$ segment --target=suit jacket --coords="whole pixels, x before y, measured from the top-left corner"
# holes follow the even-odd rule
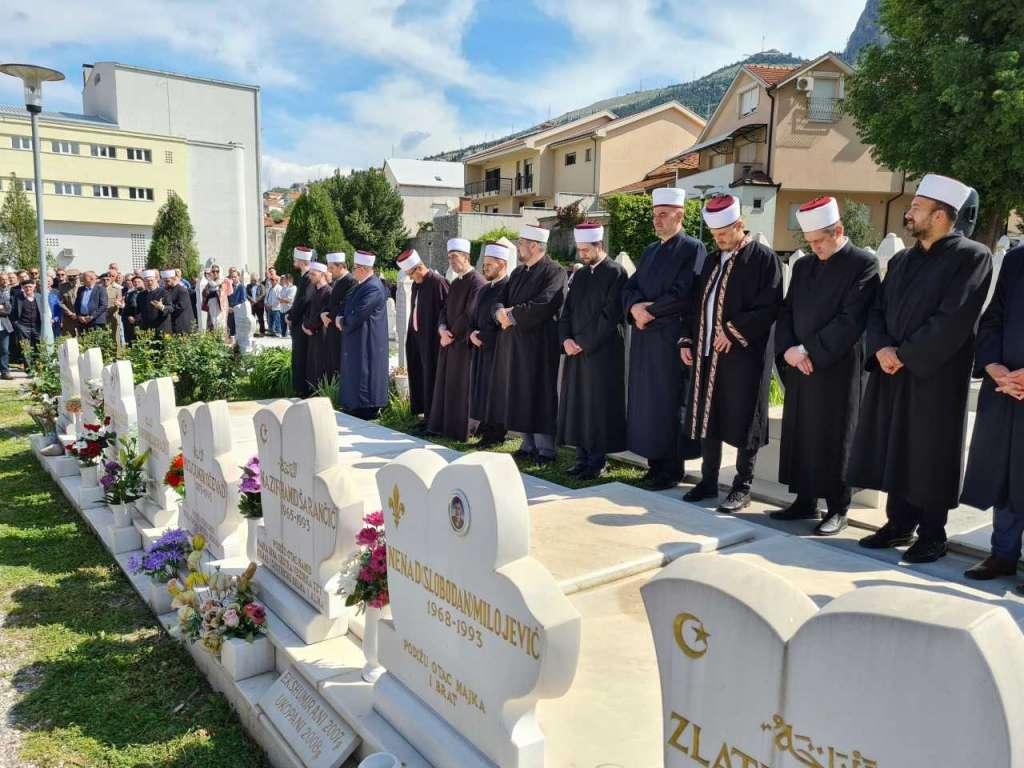
[[[86,326],[92,328],[101,327],[106,324],[108,308],[108,297],[106,289],[98,282],[93,285],[87,308],[82,306],[82,300],[85,286],[79,287],[75,301],[75,314],[89,316],[90,320]]]
[[[0,331],[9,333],[13,333],[13,327],[10,316],[13,311],[14,297],[10,289],[6,287],[0,290]]]
[[[11,320],[14,326],[22,337],[30,336],[32,333],[41,334],[43,311],[43,304],[41,295],[35,293],[33,300],[36,306],[36,314],[34,322],[24,319],[24,309],[28,303],[27,298],[23,295],[15,300],[11,314]]]

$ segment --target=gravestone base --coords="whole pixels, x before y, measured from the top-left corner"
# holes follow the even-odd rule
[[[133,525],[140,537],[142,542],[142,549],[151,546],[160,536],[176,527],[175,525],[170,525],[163,527],[151,527],[147,525],[147,521],[137,516],[133,521]]]
[[[163,507],[157,504],[151,499],[144,497],[136,501],[136,507],[143,520],[139,521],[145,527],[160,528],[164,529],[176,527],[178,521],[179,511],[177,503],[172,507]]]
[[[138,551],[143,547],[141,537],[133,525],[123,526],[117,526],[112,524],[103,531],[103,542],[114,555],[119,554]]]
[[[306,644],[313,644],[344,635],[349,631],[349,619],[348,612],[337,618],[329,618],[315,609],[303,600],[283,581],[265,567],[261,567],[257,572],[255,579],[259,592],[260,600],[271,610]]]
[[[89,509],[101,506],[105,508],[103,489],[99,486],[87,487],[82,487],[81,476],[77,474],[59,477],[58,482],[65,495],[80,512]]]
[[[172,612],[172,598],[167,588],[167,584],[149,580],[148,589],[143,596],[147,603],[156,615]]]
[[[250,642],[243,639],[231,638],[225,641],[221,650],[221,663],[230,679],[236,682],[251,677],[275,671],[275,650],[269,639],[265,636],[260,636]]]

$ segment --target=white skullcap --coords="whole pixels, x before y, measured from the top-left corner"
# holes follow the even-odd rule
[[[158,271],[154,269],[149,269],[142,272],[142,276],[146,278],[157,278],[159,275]]]
[[[407,273],[422,263],[418,252],[414,249],[407,249],[400,254],[397,260],[397,265],[403,272]]]
[[[720,195],[708,199],[702,211],[703,218],[710,229],[717,229],[727,227],[740,219],[741,213],[739,199],[731,195]]]
[[[483,256],[499,259],[507,262],[509,259],[509,252],[507,247],[493,242],[485,245]]]
[[[683,207],[685,203],[685,190],[675,187],[654,189],[652,197],[653,206],[660,206]]]
[[[171,269],[169,270],[162,270],[159,274],[161,278],[169,278],[177,276],[175,270]]]
[[[796,214],[797,219],[802,231],[806,233],[824,229],[833,225],[840,221],[840,210],[834,197],[824,196],[815,199],[801,205]]]
[[[520,230],[520,238],[547,244],[549,236],[549,231],[540,227],[529,225],[523,225]]]
[[[293,260],[311,261],[316,253],[312,249],[306,246],[296,246],[293,251]]]
[[[333,263],[344,263],[346,260],[346,254],[343,252],[331,252],[326,255],[326,263],[330,264]]]
[[[452,238],[447,241],[447,252],[457,251],[469,254],[471,251],[471,244],[469,240],[465,238]]]
[[[970,194],[970,187],[952,178],[936,174],[927,174],[921,181],[915,194],[948,204],[958,212],[967,200]]]
[[[599,243],[603,242],[604,230],[600,224],[584,222],[574,228],[574,236],[576,244]]]
[[[326,264],[314,261],[310,263],[310,270],[317,272],[326,272],[327,268]]]
[[[374,267],[376,256],[373,252],[367,251],[357,250],[354,255],[354,264],[365,267]]]

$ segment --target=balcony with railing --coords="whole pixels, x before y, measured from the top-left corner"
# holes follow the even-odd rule
[[[465,183],[465,196],[473,198],[511,196],[514,180],[506,177],[490,177],[482,180]]]
[[[535,194],[534,181],[534,175],[532,174],[517,173],[515,180],[515,195],[528,194]]]
[[[837,122],[842,115],[842,100],[837,98],[809,96],[807,100],[807,110],[808,120],[812,122]]]

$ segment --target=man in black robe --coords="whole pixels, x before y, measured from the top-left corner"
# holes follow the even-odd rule
[[[846,528],[851,491],[846,479],[849,451],[856,427],[864,378],[863,336],[868,315],[879,285],[877,260],[870,253],[853,245],[845,235],[836,199],[826,196],[801,205],[796,216],[813,253],[793,263],[790,285],[776,324],[775,349],[785,390],[779,470],[779,481],[798,497],[787,509],[769,515],[776,520],[818,519],[817,498],[825,497],[829,514],[815,529],[816,535],[834,536]]]
[[[903,555],[911,563],[933,562],[946,554],[945,525],[949,510],[957,505],[960,486],[967,398],[974,351],[974,332],[991,281],[992,261],[989,249],[953,231],[958,212],[972,191],[954,179],[930,174],[922,179],[905,218],[906,228],[918,242],[893,257],[869,317],[866,336],[867,367],[870,372],[847,475],[851,486],[887,491],[887,524],[860,542],[866,548],[887,548],[912,543],[915,527],[920,537]]]
[[[676,344],[682,334],[682,313],[693,300],[693,288],[707,255],[703,244],[682,232],[685,194],[679,187],[653,190],[653,226],[660,240],[647,246],[640,257],[635,274],[629,278],[622,292],[623,307],[627,323],[631,324],[629,364],[627,427],[627,448],[648,460],[649,469],[644,479],[647,487],[656,490],[674,487],[681,480],[683,455],[692,453],[692,446],[682,447],[680,439],[680,409],[683,403],[683,373]]]
[[[470,418],[478,422],[475,433],[480,439],[477,448],[486,449],[505,443],[506,429],[503,423],[487,422],[486,416],[493,384],[493,373],[497,341],[501,328],[495,317],[496,307],[505,303],[508,280],[507,265],[510,255],[508,247],[498,243],[489,243],[484,246],[482,272],[487,282],[478,294],[472,311],[469,340],[473,347],[471,369],[470,406]]]
[[[346,296],[342,309],[342,368],[344,372],[340,384],[340,403],[346,412],[363,419],[374,419],[388,402],[389,384],[388,377],[389,369],[388,326],[386,303],[388,291],[373,270],[377,255],[367,251],[356,251],[353,258],[356,285]]]
[[[426,432],[432,402],[440,345],[438,328],[444,303],[448,295],[449,285],[444,277],[429,269],[414,249],[409,249],[399,254],[398,267],[413,280],[406,340],[406,352],[409,380],[411,409],[414,414],[424,416],[415,429],[419,432]]]
[[[300,329],[312,291],[308,275],[310,264],[315,254],[311,248],[299,245],[293,251],[293,266],[300,276],[295,281],[295,296],[286,317],[291,337],[292,349],[291,365],[293,390],[298,397],[308,397],[312,391],[309,385],[307,375],[308,336]]]
[[[122,317],[126,345],[131,345],[135,340],[137,331],[141,326],[141,302],[145,295],[144,279],[139,274],[127,278],[131,287],[125,295]]]
[[[494,318],[502,328],[498,337],[492,389],[485,420],[489,423],[502,424],[509,430],[523,434],[521,447],[513,454],[516,458],[542,464],[554,463],[556,455],[554,438],[557,424],[557,383],[560,352],[557,319],[563,302],[566,283],[566,271],[546,255],[548,230],[528,225],[522,228],[518,245],[520,263],[510,276],[504,301],[496,307]]]
[[[319,387],[326,377],[327,365],[326,334],[327,330],[321,314],[326,308],[330,298],[330,287],[326,263],[310,262],[310,268],[307,274],[311,291],[301,324],[301,331],[307,337],[306,370],[306,378],[311,394]]]
[[[155,336],[160,337],[170,333],[170,308],[166,301],[167,295],[165,289],[160,285],[158,270],[153,269],[144,271],[143,275],[145,290],[139,301],[140,311],[140,328],[154,332]]]
[[[574,235],[581,267],[573,275],[559,321],[559,335],[565,355],[562,373],[558,415],[557,444],[576,446],[576,464],[568,471],[582,480],[595,480],[604,470],[608,454],[625,449],[626,433],[625,397],[625,328],[622,310],[622,292],[628,278],[623,267],[607,257],[603,244],[604,230],[599,224],[582,223],[575,228]]]
[[[182,335],[190,333],[195,330],[195,319],[191,294],[182,283],[177,271],[172,269],[160,272],[164,279],[165,293],[164,302],[170,313],[170,332],[174,335]]]
[[[331,280],[329,298],[320,315],[326,328],[325,339],[325,374],[327,378],[340,377],[341,346],[342,336],[339,319],[345,297],[357,282],[347,268],[346,256],[343,252],[327,253],[326,259],[328,271]]]
[[[738,199],[728,194],[709,198],[702,213],[719,249],[705,262],[699,285],[698,301],[690,305],[687,334],[679,341],[683,363],[692,367],[690,406],[686,426],[690,439],[701,439],[701,481],[683,496],[688,502],[718,497],[718,482],[723,441],[737,448],[736,471],[730,492],[718,508],[721,512],[734,513],[748,505],[757,451],[768,442],[768,396],[773,360],[772,329],[782,303],[782,273],[780,260],[772,249],[754,240],[745,230]]]
[[[455,275],[442,310],[438,328],[440,347],[436,377],[428,424],[429,432],[465,442],[469,435],[470,370],[472,347],[469,341],[470,323],[478,294],[486,282],[483,276],[475,271],[470,261],[470,241],[460,238],[453,238],[447,242],[448,262]]]
[[[1015,575],[1020,558],[1024,531],[1024,245],[1005,253],[992,300],[982,316],[978,331],[974,368],[975,375],[984,378],[980,395],[961,501],[981,509],[993,508],[993,530],[991,538],[991,555],[964,573],[969,579],[982,580]],[[1017,586],[1016,593],[1024,595],[1024,586]]]

